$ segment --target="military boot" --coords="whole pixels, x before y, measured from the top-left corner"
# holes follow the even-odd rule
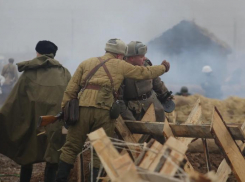
[[[58,168],[58,164],[56,162],[55,164],[49,163],[47,161],[46,165],[45,170],[44,182],[55,182],[56,172]]]
[[[20,177],[20,182],[30,182],[31,177],[33,168],[32,164],[28,164],[30,165],[25,165],[21,166]]]
[[[66,182],[68,181],[68,177],[70,173],[70,171],[73,167],[73,165],[71,164],[69,164],[60,160],[59,164],[58,165],[58,171],[57,173],[55,182]]]

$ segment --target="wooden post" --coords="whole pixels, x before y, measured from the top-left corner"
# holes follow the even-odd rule
[[[217,170],[217,173],[216,173],[218,177],[219,181],[220,182],[226,182],[229,177],[230,172],[231,174],[231,169],[229,165],[227,163],[225,159],[223,159],[219,166]],[[237,143],[239,147],[242,152],[243,153],[245,149],[245,145],[244,143],[240,141],[236,141],[236,143]],[[241,127],[241,132],[242,130],[244,134],[245,132],[245,122],[244,122]]]
[[[216,143],[219,147],[223,153],[228,164],[230,165],[233,172],[238,181],[242,182],[245,181],[245,175],[244,171],[245,167],[245,161],[243,157],[239,148],[232,137],[231,133],[230,132],[222,118],[216,107],[215,108],[213,114],[213,120],[211,126],[211,132],[214,138]]]

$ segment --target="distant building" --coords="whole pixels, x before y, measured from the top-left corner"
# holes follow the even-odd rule
[[[192,21],[187,21],[183,20],[172,28],[163,33],[161,36],[156,38],[148,43],[148,55],[151,60],[155,59],[154,57],[160,58],[165,58],[169,60],[171,64],[171,69],[169,73],[162,77],[165,77],[167,82],[171,81],[177,84],[181,83],[196,84],[200,83],[201,77],[201,71],[203,66],[207,65],[211,66],[218,80],[220,81],[224,80],[226,75],[226,71],[227,55],[231,53],[231,48],[225,43],[217,38],[214,34],[210,33],[207,29],[201,27]]]

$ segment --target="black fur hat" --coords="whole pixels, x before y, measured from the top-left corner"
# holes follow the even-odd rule
[[[52,42],[45,40],[41,41],[39,41],[36,46],[35,50],[40,54],[49,54],[53,53],[55,57],[56,53],[57,49],[58,51],[58,47]]]

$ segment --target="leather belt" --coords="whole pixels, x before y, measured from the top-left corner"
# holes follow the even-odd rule
[[[100,85],[90,84],[88,84],[86,88],[87,89],[96,90],[98,90],[102,87]]]
[[[129,100],[127,101],[134,100],[145,100],[149,98],[152,94],[152,91],[150,91],[138,97],[134,98],[128,98],[130,99],[126,98],[125,99],[125,100]]]

